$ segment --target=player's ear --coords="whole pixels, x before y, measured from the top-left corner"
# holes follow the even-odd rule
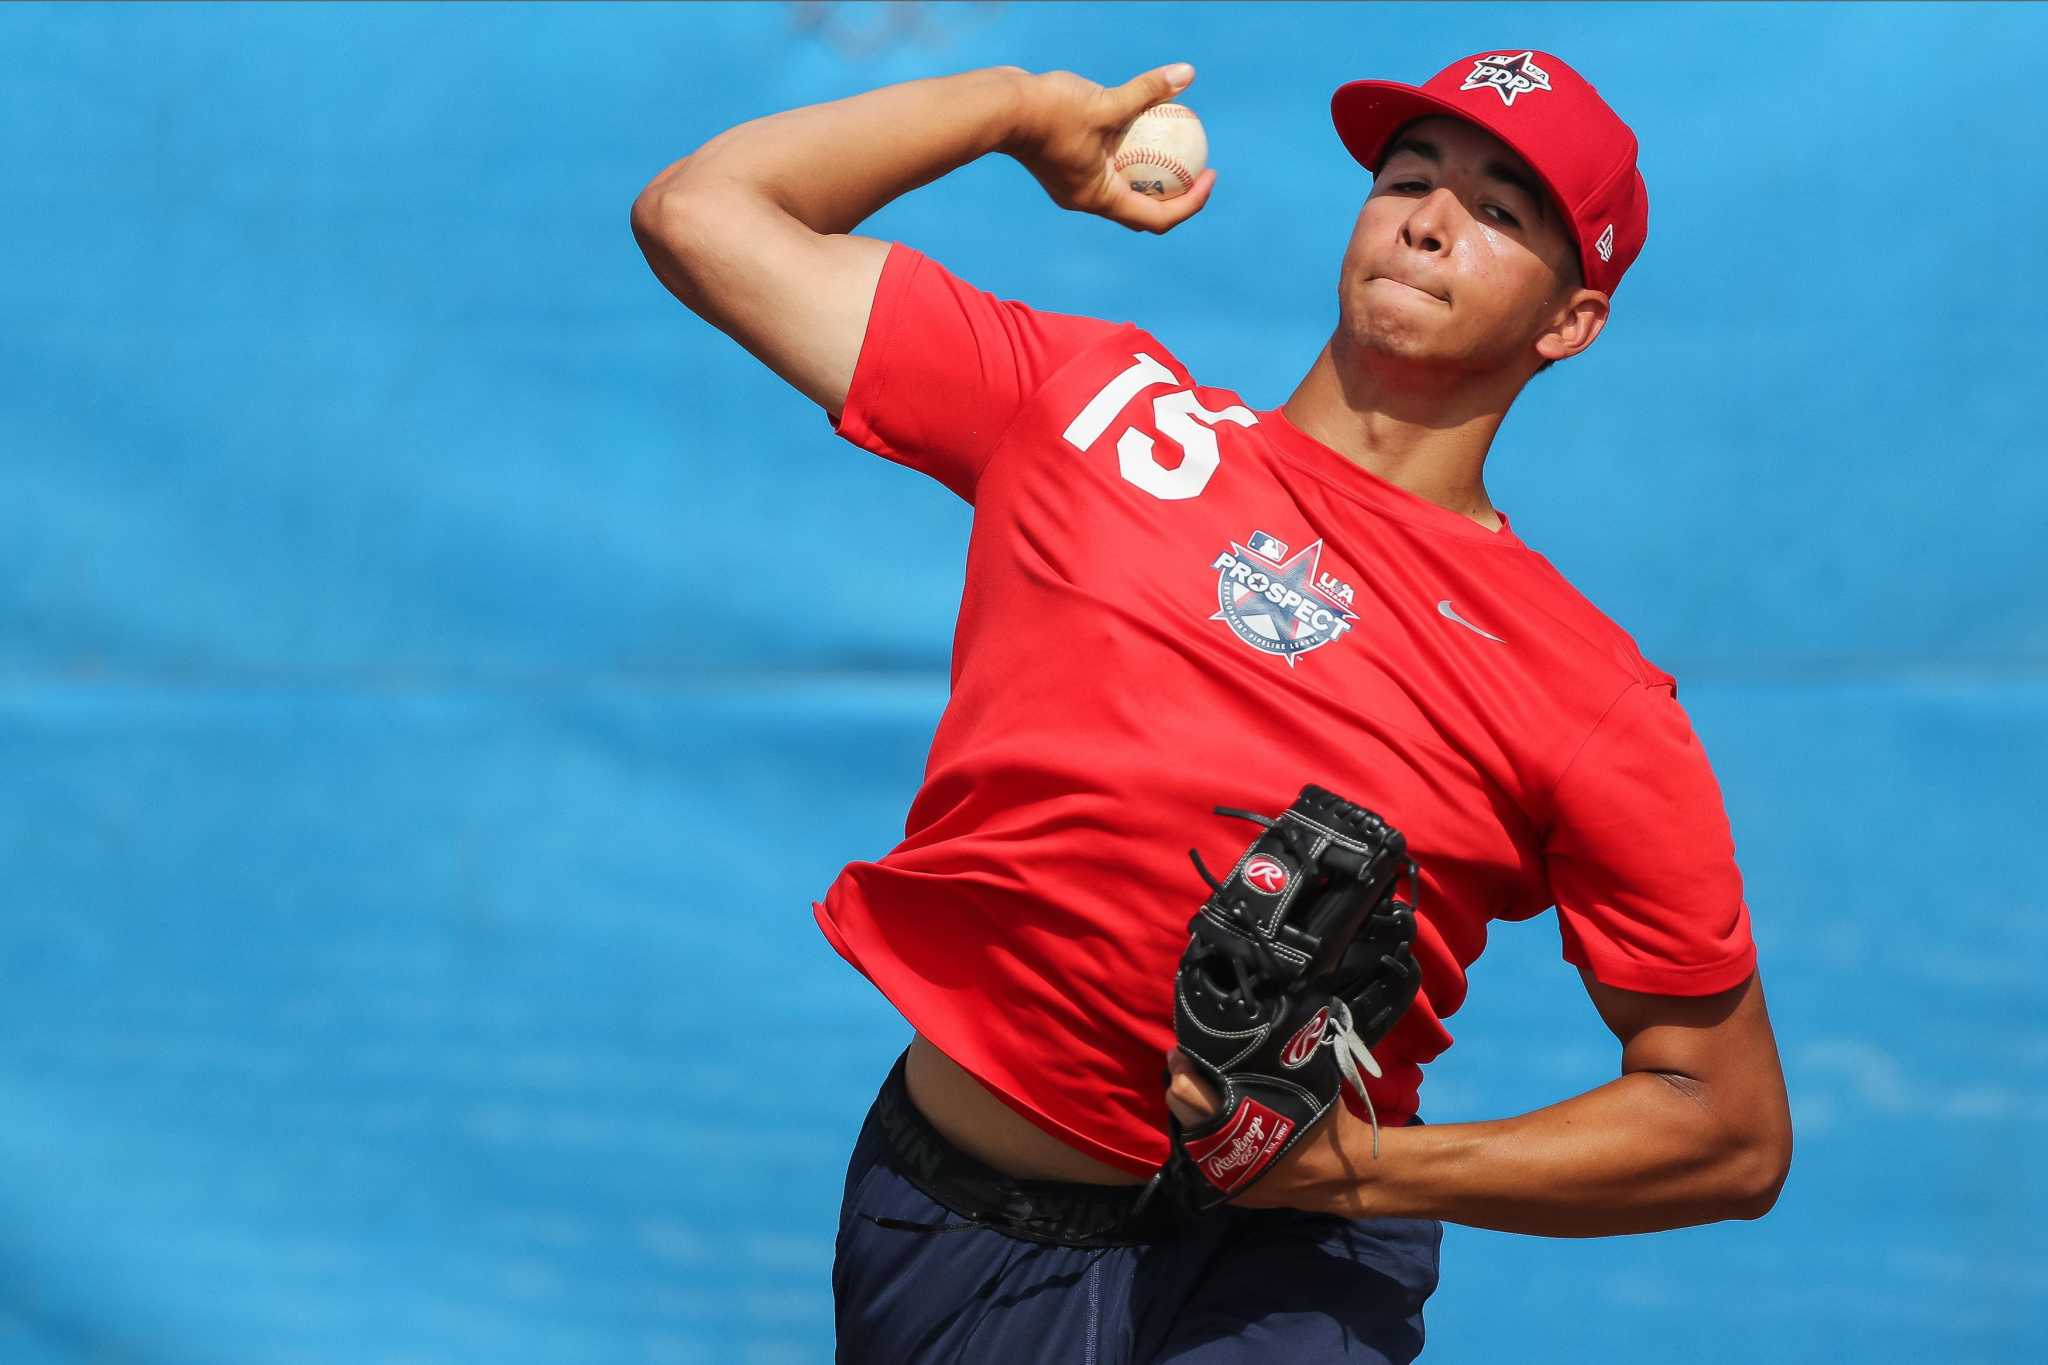
[[[1578,288],[1567,294],[1552,311],[1544,328],[1535,339],[1536,350],[1544,361],[1554,361],[1577,355],[1591,345],[1604,327],[1609,314],[1609,294],[1597,290]]]

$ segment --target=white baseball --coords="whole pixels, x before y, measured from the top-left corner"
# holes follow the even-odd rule
[[[1176,103],[1163,103],[1146,110],[1134,122],[1119,145],[1112,161],[1113,170],[1133,189],[1156,199],[1172,199],[1187,192],[1206,166],[1207,142],[1202,123],[1191,109]]]

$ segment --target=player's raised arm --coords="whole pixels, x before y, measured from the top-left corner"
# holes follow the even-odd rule
[[[848,391],[887,247],[879,241],[847,234],[891,200],[987,153],[1001,151],[1019,160],[1062,207],[1098,214],[1135,229],[1163,233],[1202,208],[1215,176],[1205,170],[1187,194],[1162,202],[1134,192],[1109,165],[1124,130],[1144,109],[1173,97],[1193,79],[1193,68],[1178,64],[1152,70],[1118,87],[1104,87],[1064,71],[1034,75],[1010,66],[910,82],[750,121],[719,135],[657,176],[635,199],[632,230],[657,277],[681,300],[837,418]]]

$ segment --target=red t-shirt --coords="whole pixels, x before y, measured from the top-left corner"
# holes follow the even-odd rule
[[[1230,391],[1198,384],[1162,342],[1134,326],[1042,312],[980,292],[900,243],[889,251],[838,432],[850,442],[934,477],[975,506],[946,707],[900,844],[879,861],[850,863],[815,909],[826,937],[931,1041],[1037,1125],[1091,1156],[1142,1176],[1167,1156],[1161,1059],[1173,1040],[1171,982],[1192,913],[1206,895],[1186,851],[1227,867],[1250,839],[1244,824],[1212,814],[1216,804],[1277,813],[1310,781],[1375,810],[1404,832],[1421,870],[1419,1000],[1375,1052],[1385,1068],[1371,1095],[1385,1123],[1414,1114],[1422,1066],[1441,1053],[1492,919],[1523,920],[1557,905],[1565,958],[1620,989],[1695,996],[1740,984],[1756,959],[1720,790],[1666,674],[1505,525],[1498,533],[1383,481]]]

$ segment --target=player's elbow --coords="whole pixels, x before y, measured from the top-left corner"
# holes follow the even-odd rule
[[[629,224],[634,237],[644,253],[648,251],[650,244],[658,240],[664,216],[664,191],[659,178],[641,190],[631,205]]]
[[[686,306],[701,314],[712,304],[722,262],[736,252],[731,233],[744,216],[682,173],[686,158],[644,189],[633,203],[630,220],[633,235],[654,275]]]
[[[632,205],[630,223],[634,237],[653,265],[684,260],[703,245],[703,238],[714,217],[706,211],[702,195],[693,191],[683,178],[682,171],[687,165],[687,158],[666,170],[639,193]]]
[[[1782,1089],[1750,1090],[1738,1095],[1717,1094],[1715,1088],[1687,1075],[1658,1073],[1695,1105],[1695,1121],[1689,1125],[1688,1158],[1701,1177],[1700,1187],[1710,1219],[1761,1219],[1774,1207],[1790,1172],[1793,1144],[1789,1107]]]
[[[1768,1125],[1764,1132],[1753,1134],[1731,1152],[1727,1167],[1730,1190],[1731,1217],[1751,1220],[1763,1217],[1774,1207],[1789,1175],[1793,1146],[1790,1126],[1788,1122]]]

